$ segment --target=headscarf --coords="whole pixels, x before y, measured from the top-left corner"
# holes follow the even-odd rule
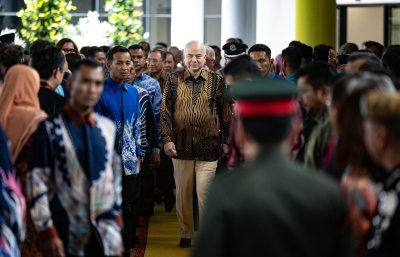
[[[24,65],[15,65],[9,69],[6,76],[3,91],[0,97],[0,122],[11,143],[12,158],[14,163],[23,147],[35,131],[39,123],[47,117],[46,113],[40,109],[40,105],[38,97],[38,93],[40,88],[40,79],[36,70]]]
[[[279,71],[278,73],[276,69],[275,71],[275,74],[282,76],[284,76],[281,65],[282,54],[278,54],[274,59],[274,64],[276,68],[277,66]]]

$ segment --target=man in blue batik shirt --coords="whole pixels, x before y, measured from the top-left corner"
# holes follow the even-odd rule
[[[124,240],[125,252],[125,256],[130,256],[131,238],[132,231],[134,224],[132,224],[132,208],[136,175],[140,172],[140,127],[141,123],[140,114],[140,108],[138,91],[131,85],[124,81],[129,76],[131,64],[131,56],[128,48],[120,46],[115,46],[107,52],[107,67],[110,72],[110,75],[104,84],[104,90],[99,101],[94,108],[95,111],[113,120],[117,128],[117,133],[116,148],[122,159],[123,173],[123,189],[122,193],[123,203],[123,217],[125,229],[125,236]]]
[[[160,86],[157,80],[156,80],[144,73],[143,69],[146,63],[145,53],[143,49],[140,45],[131,45],[129,49],[133,59],[136,72],[136,78],[132,83],[142,88],[146,89],[149,95],[149,99],[152,106],[155,117],[156,118],[157,130],[160,131],[160,110],[162,99],[162,95]],[[159,142],[162,139],[160,138]]]

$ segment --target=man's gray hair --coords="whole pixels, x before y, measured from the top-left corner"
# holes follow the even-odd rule
[[[212,59],[216,60],[215,59],[215,53],[214,49],[209,46],[205,46],[206,50],[206,54],[209,52],[211,52],[212,56]]]
[[[195,40],[191,40],[193,41],[188,42],[185,47],[184,52],[186,54],[187,47],[190,45],[196,45],[199,49],[201,46],[204,50],[204,53],[202,54],[206,55],[206,48],[203,43],[200,43],[202,42]]]

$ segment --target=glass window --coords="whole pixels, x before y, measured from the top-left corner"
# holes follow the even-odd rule
[[[0,6],[1,4],[0,12],[17,12],[24,7],[25,7],[24,0],[0,0]]]
[[[394,7],[392,8],[391,9],[391,14],[389,18],[389,45],[400,44],[400,7]]]
[[[148,13],[149,14],[171,14],[171,0],[150,0],[152,1],[147,0],[142,2],[144,2],[144,4],[148,4],[150,5],[150,9]]]
[[[221,43],[221,18],[207,18],[205,19],[204,30],[204,43],[207,45],[218,45],[218,47]]]
[[[74,6],[76,6],[76,10],[71,10],[70,13],[85,13],[85,14],[90,10],[92,10],[92,1],[73,1],[72,4]]]
[[[155,18],[153,17],[147,20],[151,21],[150,22],[150,26],[149,30],[150,34],[148,41],[152,49],[158,42],[163,42],[170,46],[171,42],[171,18]]]
[[[204,14],[207,15],[221,15],[221,11],[222,1],[220,0],[204,0]]]

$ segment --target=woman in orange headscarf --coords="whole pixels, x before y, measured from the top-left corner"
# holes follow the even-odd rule
[[[14,65],[7,73],[2,93],[0,97],[0,122],[11,143],[12,160],[15,165],[18,175],[21,181],[21,185],[25,198],[27,193],[26,184],[26,173],[28,169],[28,158],[32,141],[32,136],[36,129],[39,123],[47,117],[46,113],[41,110],[38,98],[38,94],[40,86],[40,79],[36,70],[24,65]],[[26,239],[20,248],[22,256],[38,257],[43,255],[37,246],[37,233],[31,220],[29,212],[27,212],[27,222],[28,233]]]

